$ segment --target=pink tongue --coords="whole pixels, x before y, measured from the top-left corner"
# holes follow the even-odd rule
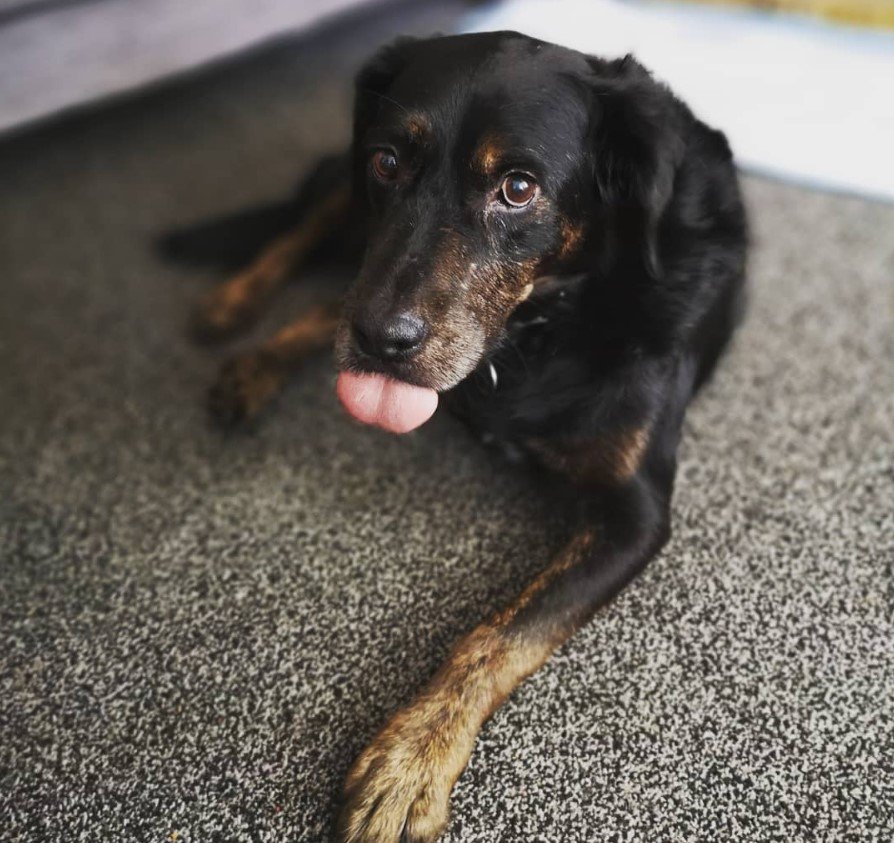
[[[433,390],[390,379],[378,374],[359,374],[348,372],[340,372],[337,383],[337,394],[346,410],[355,418],[364,423],[374,425],[394,433],[406,433],[426,422],[435,412],[438,402],[438,393]]]

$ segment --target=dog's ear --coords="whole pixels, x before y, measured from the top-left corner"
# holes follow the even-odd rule
[[[360,70],[355,78],[353,124],[353,151],[355,189],[362,188],[366,164],[360,146],[364,136],[380,105],[386,91],[406,64],[409,52],[418,39],[404,36],[381,48]]]
[[[593,118],[591,138],[596,187],[602,202],[616,210],[623,232],[640,240],[640,250],[646,271],[655,279],[662,274],[658,238],[660,222],[673,194],[675,177],[683,157],[684,143],[681,131],[681,104],[664,86],[656,82],[645,68],[629,56],[609,62],[594,58],[589,61],[597,76],[592,86]]]

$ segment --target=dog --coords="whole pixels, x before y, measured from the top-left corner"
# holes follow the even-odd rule
[[[213,413],[226,424],[254,419],[311,353],[335,344],[340,399],[354,417],[397,433],[419,427],[440,403],[512,457],[529,460],[569,490],[576,516],[568,540],[523,591],[456,644],[446,661],[415,699],[393,716],[350,767],[335,838],[343,843],[430,843],[446,828],[451,789],[465,767],[481,726],[518,685],[641,571],[668,541],[677,449],[687,406],[712,373],[742,316],[746,287],[747,221],[729,145],[723,134],[707,126],[632,57],[604,60],[510,32],[398,40],[380,51],[357,75],[352,150],[322,162],[290,200],[172,236],[165,245],[173,256],[208,257],[223,241],[226,261],[240,263],[269,233],[277,234],[256,260],[200,301],[193,322],[203,339],[222,339],[247,326],[298,265],[332,249],[356,257],[360,267],[343,300],[321,305],[277,333],[268,343],[225,364],[209,397]]]

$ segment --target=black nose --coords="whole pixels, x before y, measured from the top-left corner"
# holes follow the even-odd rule
[[[428,334],[428,327],[420,317],[408,312],[402,312],[383,321],[375,322],[356,317],[353,324],[354,335],[358,348],[368,355],[386,361],[408,359],[418,352]]]

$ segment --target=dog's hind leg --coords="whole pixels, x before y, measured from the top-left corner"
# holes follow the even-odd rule
[[[340,302],[315,307],[279,331],[267,342],[253,351],[236,356],[224,364],[216,381],[209,393],[209,408],[214,418],[224,426],[231,427],[254,419],[260,412],[282,389],[290,377],[311,354],[330,345],[333,340],[341,309]]]
[[[290,277],[301,264],[337,230],[349,227],[351,211],[351,196],[347,168],[329,166],[316,169],[294,202],[296,223],[273,239],[248,266],[200,298],[193,312],[192,327],[195,336],[202,341],[224,340],[252,323],[265,303]]]

